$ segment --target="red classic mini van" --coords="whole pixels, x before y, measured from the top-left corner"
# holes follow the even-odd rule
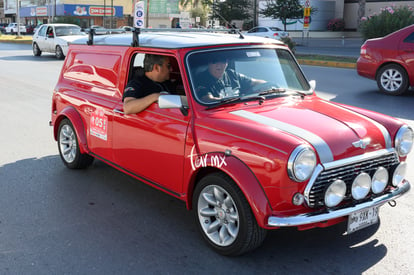
[[[193,212],[201,234],[208,244],[223,255],[238,255],[259,247],[269,230],[285,227],[304,229],[329,226],[348,221],[348,234],[377,222],[379,207],[407,192],[411,186],[405,177],[406,157],[413,145],[413,130],[397,119],[370,111],[323,100],[314,93],[314,83],[309,83],[288,47],[279,41],[226,33],[153,31],[120,35],[91,36],[71,44],[53,95],[51,123],[62,161],[68,168],[86,168],[96,158],[143,182],[184,201]],[[127,83],[143,65],[143,60],[146,54],[164,55],[169,58],[171,69],[170,79],[175,88],[139,114],[124,114],[122,98],[124,89]],[[215,62],[224,63],[228,73],[237,74],[240,79],[256,79],[254,85],[243,85],[216,87],[220,96],[208,99],[204,95],[213,91],[206,86],[208,67]]]

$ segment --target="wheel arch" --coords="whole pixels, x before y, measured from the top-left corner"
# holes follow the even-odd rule
[[[242,192],[250,207],[254,215],[259,226],[263,228],[267,228],[267,218],[271,211],[271,207],[269,201],[263,188],[251,169],[242,161],[238,158],[234,156],[227,156],[221,152],[221,156],[226,157],[226,166],[219,167],[211,166],[201,167],[193,172],[189,185],[187,187],[187,198],[186,202],[188,210],[193,208],[192,201],[195,188],[202,178],[208,175],[219,172],[223,173],[230,177]],[[206,163],[211,163],[208,157]],[[218,156],[217,152],[214,156]]]
[[[85,130],[85,126],[81,116],[76,110],[75,108],[71,107],[67,107],[58,115],[54,123],[54,126],[53,131],[55,140],[57,140],[58,136],[58,132],[59,126],[62,120],[66,118],[70,121],[75,129],[76,135],[77,136],[81,154],[82,153],[88,153],[90,152],[88,148],[86,134]]]
[[[395,65],[400,67],[404,69],[405,72],[408,76],[408,72],[406,67],[403,63],[395,61],[387,61],[383,63],[379,66],[378,67],[375,74],[375,78],[376,80],[378,76],[381,69],[386,66],[391,65]]]

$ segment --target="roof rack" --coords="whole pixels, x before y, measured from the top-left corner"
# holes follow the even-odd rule
[[[184,32],[217,33],[224,33],[239,34],[239,39],[244,39],[244,37],[239,30],[233,29],[203,29],[191,28],[187,29],[175,28],[132,28],[131,31],[133,36],[133,40],[131,44],[132,47],[139,47],[139,35],[143,32],[181,32],[186,33]],[[85,30],[89,35],[87,45],[93,45],[93,39],[95,35],[102,34],[113,34],[126,33],[126,31],[122,29],[109,29],[99,30],[93,28]]]

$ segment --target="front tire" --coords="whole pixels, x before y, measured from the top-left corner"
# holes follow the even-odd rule
[[[76,133],[74,128],[71,122],[67,119],[63,119],[59,125],[58,134],[58,145],[60,156],[65,165],[69,168],[74,169],[80,169],[88,167],[92,163],[94,159],[93,157],[87,154],[83,154],[80,152],[79,145]]]
[[[193,203],[195,218],[201,233],[206,242],[216,251],[223,255],[234,256],[243,254],[252,250],[260,246],[265,239],[267,231],[259,227],[247,201],[242,192],[230,177],[222,173],[214,173],[203,178],[196,187],[194,192]]]
[[[404,93],[408,90],[409,85],[408,76],[404,68],[398,65],[394,64],[390,64],[383,67],[379,70],[377,77],[377,84],[379,88],[380,92],[390,95],[400,95]]]

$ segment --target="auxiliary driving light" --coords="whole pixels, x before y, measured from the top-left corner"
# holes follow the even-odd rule
[[[324,197],[325,205],[328,207],[333,207],[339,204],[343,199],[345,195],[346,191],[346,185],[344,181],[340,180],[335,180],[327,189],[325,193],[325,199]]]
[[[387,170],[383,167],[379,167],[374,174],[372,178],[372,185],[371,189],[374,194],[378,194],[384,191],[389,179],[389,175]]]
[[[302,193],[297,193],[293,196],[292,201],[292,203],[295,205],[302,205],[304,202],[304,195],[300,194]]]
[[[393,186],[397,186],[404,180],[406,173],[406,164],[405,162],[401,162],[395,169],[393,174],[392,181]]]
[[[363,172],[362,172],[353,181],[351,190],[352,192],[352,197],[357,200],[359,200],[365,198],[368,194],[371,188],[371,178],[367,173]]]

